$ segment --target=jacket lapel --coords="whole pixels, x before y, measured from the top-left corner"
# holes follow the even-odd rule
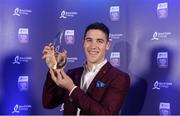
[[[99,81],[103,80],[103,78],[108,71],[111,67],[111,65],[108,61],[100,70],[95,77],[91,83],[87,91],[89,93],[91,93],[92,92],[95,87],[96,89],[96,85],[97,81]]]

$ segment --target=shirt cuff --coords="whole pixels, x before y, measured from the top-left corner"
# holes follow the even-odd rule
[[[70,92],[69,95],[70,96],[72,92],[73,92],[76,87],[77,89],[77,86],[74,86]]]

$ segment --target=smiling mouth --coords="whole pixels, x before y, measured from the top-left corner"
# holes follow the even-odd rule
[[[91,55],[96,55],[100,52],[96,51],[89,51],[88,53]]]

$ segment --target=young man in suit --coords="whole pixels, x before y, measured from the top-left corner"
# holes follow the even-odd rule
[[[79,114],[85,115],[102,114],[118,114],[125,98],[128,92],[130,84],[130,80],[128,74],[117,69],[110,64],[105,57],[105,52],[109,49],[110,45],[109,40],[109,30],[105,24],[101,23],[93,23],[88,26],[85,31],[84,36],[83,48],[84,48],[86,58],[86,62],[84,66],[80,67],[67,71],[67,73],[64,72],[63,68],[59,69],[56,69],[57,59],[54,54],[54,47],[50,44],[44,47],[43,54],[43,58],[45,61],[50,54],[53,57],[47,62],[52,62],[50,63],[54,65],[49,65],[49,69],[43,90],[43,106],[46,108],[52,108],[56,107],[64,102],[64,114],[74,115]],[[59,55],[63,58],[65,58],[67,52],[65,51]]]

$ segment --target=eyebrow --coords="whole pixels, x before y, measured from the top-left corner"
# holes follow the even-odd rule
[[[104,39],[100,38],[96,39],[99,40],[101,40],[106,41]]]
[[[85,39],[93,39],[90,37],[85,37]]]
[[[107,39],[97,38],[96,41],[101,41],[105,42]],[[91,39],[92,40],[94,38],[88,37],[87,37],[83,40],[90,40]]]

